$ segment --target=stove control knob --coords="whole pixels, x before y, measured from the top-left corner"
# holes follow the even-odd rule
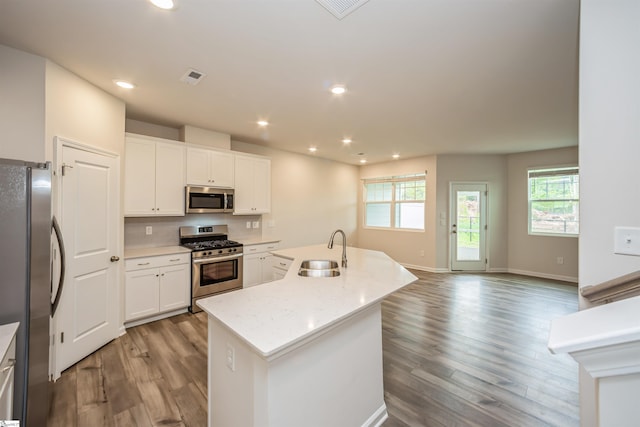
[[[221,254],[223,253],[223,250],[219,250],[218,253]]]

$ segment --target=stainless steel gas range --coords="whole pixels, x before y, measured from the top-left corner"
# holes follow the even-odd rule
[[[192,250],[192,286],[190,311],[194,313],[202,311],[196,304],[196,300],[216,294],[242,288],[243,254],[243,244],[228,239],[227,234],[228,230],[227,225],[210,225],[208,226],[185,226],[179,228],[180,244]]]

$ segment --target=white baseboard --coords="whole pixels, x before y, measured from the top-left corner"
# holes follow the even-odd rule
[[[490,273],[505,273],[509,272],[507,268],[499,268],[495,267],[497,268],[491,268],[487,269],[487,272]]]
[[[365,422],[362,426],[365,427],[380,427],[388,417],[387,409],[386,408],[386,404],[383,402],[382,406],[377,409]]]
[[[167,312],[162,313],[148,317],[127,322],[125,322],[125,328],[128,328],[141,325],[147,323],[158,320],[173,316],[184,313],[185,313],[189,310],[185,306],[185,308],[175,310]]]
[[[558,275],[551,274],[545,273],[528,271],[515,269],[508,269],[507,272],[509,273],[530,276],[543,278],[562,281],[570,282],[574,283],[578,283],[578,277]]]

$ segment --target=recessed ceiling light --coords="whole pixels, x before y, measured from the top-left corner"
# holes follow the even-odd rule
[[[401,156],[398,154],[394,154],[392,155],[393,159],[397,159]]]
[[[367,160],[366,159],[362,159],[361,158],[360,163],[363,164],[367,163]]]
[[[317,147],[313,147],[313,146],[309,148],[309,151],[313,153],[315,153],[317,151]]]
[[[269,124],[269,122],[265,120],[261,120],[257,121],[257,124],[262,127],[268,126]]]
[[[162,9],[169,10],[170,10],[174,8],[174,4],[173,0],[150,0],[151,3],[155,6]]]
[[[349,144],[353,141],[352,140],[351,138],[346,138],[342,139],[342,142],[345,144]]]
[[[125,89],[132,89],[136,86],[135,85],[129,82],[121,80],[114,80],[114,83],[118,86]]]
[[[335,85],[331,88],[331,92],[336,95],[341,95],[345,93],[346,91],[346,87],[342,85]]]

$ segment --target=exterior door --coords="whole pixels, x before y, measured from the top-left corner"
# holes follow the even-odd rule
[[[451,183],[451,271],[486,271],[486,213],[487,185],[479,183]]]
[[[60,223],[65,243],[67,256],[65,281],[58,311],[56,315],[56,361],[55,378],[59,373],[118,336],[118,307],[117,303],[119,284],[118,260],[119,194],[119,160],[117,156],[96,152],[58,140],[62,147],[58,148],[57,175],[58,173]]]

